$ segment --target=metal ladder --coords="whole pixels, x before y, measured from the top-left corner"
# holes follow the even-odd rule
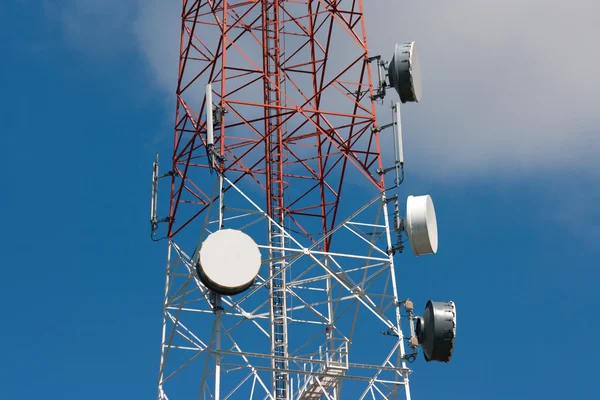
[[[263,26],[265,76],[269,79],[265,83],[265,102],[273,107],[266,107],[267,129],[268,156],[269,179],[268,183],[269,191],[270,215],[279,225],[284,226],[283,196],[285,191],[285,186],[282,167],[286,161],[283,149],[283,131],[281,111],[278,107],[282,105],[281,85],[284,79],[280,65],[282,54],[280,46],[280,34],[281,26],[279,18],[279,0],[264,0],[262,7],[265,20]],[[270,289],[271,311],[271,344],[274,396],[276,400],[289,400],[289,377],[286,290],[286,283],[284,270],[286,263],[284,259],[285,235],[276,225],[269,223],[269,241],[271,246],[270,259],[279,259],[270,263],[270,272],[271,282]]]

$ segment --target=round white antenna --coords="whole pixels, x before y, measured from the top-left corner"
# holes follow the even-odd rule
[[[419,57],[415,45],[415,41],[405,44],[396,44],[394,54],[388,68],[389,83],[397,91],[402,103],[411,102],[416,102],[420,101],[422,93],[422,89],[420,65]]]
[[[414,255],[417,256],[436,253],[438,248],[438,235],[437,224],[434,206],[431,198],[428,194],[421,196],[409,196],[407,200],[406,218],[405,229],[409,239]]]
[[[258,246],[251,237],[239,230],[223,229],[210,234],[202,244],[197,270],[201,280],[209,289],[220,294],[233,295],[241,293],[250,287],[258,274],[261,263],[261,256]]]

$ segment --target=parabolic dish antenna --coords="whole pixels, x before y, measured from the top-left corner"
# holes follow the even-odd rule
[[[251,237],[239,230],[223,229],[210,234],[203,243],[200,252],[199,261],[196,268],[202,282],[213,291],[225,295],[234,295],[243,292],[253,284],[261,266],[261,256],[258,246]]]
[[[405,229],[409,239],[414,255],[417,256],[436,253],[438,249],[438,234],[436,216],[434,206],[431,198],[428,194],[421,196],[408,196],[407,203]]]
[[[453,302],[433,302],[429,300],[422,317],[417,317],[416,332],[418,341],[423,351],[426,361],[435,361],[448,362],[451,360],[456,334],[456,309]]]
[[[412,102],[416,102],[420,101],[422,93],[422,89],[420,65],[419,57],[415,46],[415,42],[404,44],[396,44],[394,54],[388,68],[389,84],[394,87],[400,97],[401,103]]]

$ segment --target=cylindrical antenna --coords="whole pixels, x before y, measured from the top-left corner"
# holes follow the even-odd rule
[[[156,155],[156,160],[153,164],[152,184],[151,203],[151,220],[153,234],[155,230],[155,226],[157,218],[157,206],[158,184],[159,163],[158,160],[158,152]]]
[[[377,63],[378,67],[378,73],[379,81],[379,85],[381,89],[385,89],[385,88],[387,85],[385,81],[384,74],[384,63],[380,58]]]
[[[401,125],[401,113],[400,109],[401,103],[397,102],[395,106],[396,122],[396,127],[397,139],[396,137],[397,145],[397,160],[402,164],[404,163],[403,152],[402,128]]]
[[[396,117],[396,113],[397,103],[391,103],[392,115],[392,122],[391,127],[393,128],[394,134],[392,135],[393,143],[394,159],[394,163],[397,167],[399,163],[398,144],[398,138],[396,132],[396,124],[397,126]]]
[[[212,99],[212,87],[211,83],[206,85],[205,105],[206,113],[207,135],[207,145],[210,146],[214,145],[213,119],[212,106],[213,106]]]

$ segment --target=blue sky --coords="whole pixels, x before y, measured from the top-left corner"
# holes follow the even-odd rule
[[[169,75],[158,63],[161,43],[152,41],[148,21],[155,21],[157,33],[173,34],[150,12],[166,5],[153,0],[142,11],[135,2],[108,2],[101,10],[89,5],[94,2],[37,2],[21,0],[0,4],[0,50],[3,57],[0,84],[3,93],[0,111],[0,167],[4,174],[1,236],[4,276],[0,283],[4,319],[0,339],[4,345],[1,381],[5,398],[102,399],[153,398],[158,368],[165,245],[152,243],[148,237],[150,173],[155,151],[168,154],[172,133],[174,80],[168,89]],[[554,84],[558,106],[545,108],[547,93],[534,94],[521,108],[531,107],[531,113],[512,113],[514,105],[497,114],[498,88],[489,88],[489,98],[478,93],[476,112],[471,101],[451,105],[455,121],[437,99],[407,110],[407,181],[403,194],[428,192],[434,197],[440,230],[440,253],[434,257],[415,258],[406,253],[398,263],[414,273],[414,285],[408,293],[421,309],[427,299],[456,301],[458,309],[458,335],[454,359],[449,365],[427,364],[420,358],[413,366],[412,387],[413,399],[541,399],[593,397],[600,320],[594,316],[598,308],[600,218],[598,174],[598,117],[583,111],[597,108],[597,100],[578,81],[583,72],[568,85]],[[472,135],[472,131],[484,131],[491,121],[521,133],[492,143]],[[409,137],[422,131],[429,143],[451,137],[447,155],[439,149],[424,150],[426,143]],[[431,71],[430,93],[460,98]],[[529,76],[555,72],[556,67],[533,61],[523,64]],[[564,28],[566,32],[584,43],[589,31]],[[531,39],[529,50],[547,51],[538,41]],[[570,128],[551,130],[544,136],[546,126]],[[135,24],[122,23],[128,15]]]

